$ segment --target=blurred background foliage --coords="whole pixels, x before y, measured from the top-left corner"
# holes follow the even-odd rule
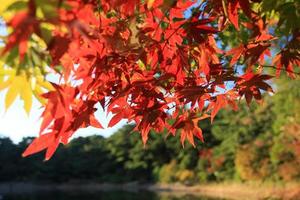
[[[95,136],[74,139],[69,145],[60,147],[58,151],[50,161],[43,163],[43,154],[38,154],[25,159],[21,158],[21,154],[33,138],[25,138],[19,144],[15,144],[8,138],[0,138],[0,181],[65,182],[87,181],[119,183],[137,181],[143,183],[153,182],[170,183],[179,182],[189,185],[210,182],[239,181],[270,181],[275,182],[300,181],[300,119],[299,115],[300,111],[300,80],[289,81],[282,78],[278,84],[277,93],[271,97],[266,97],[262,105],[253,104],[249,107],[241,103],[239,111],[224,110],[216,117],[213,127],[209,121],[203,121],[198,125],[203,129],[205,144],[198,141],[195,149],[189,143],[183,149],[178,138],[170,136],[166,133],[151,133],[151,137],[148,143],[144,148],[139,134],[133,131],[133,126],[127,125],[109,137]]]

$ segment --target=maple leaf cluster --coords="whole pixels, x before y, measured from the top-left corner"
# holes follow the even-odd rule
[[[253,98],[258,101],[262,101],[262,91],[273,91],[267,82],[272,76],[264,74],[262,70],[267,58],[271,53],[272,42],[277,39],[276,35],[270,33],[268,22],[252,6],[260,0],[207,0],[203,1],[183,0],[150,0],[146,1],[134,0],[60,0],[42,1],[28,0],[25,7],[7,20],[7,26],[13,29],[7,37],[2,55],[6,55],[15,50],[17,51],[19,63],[29,63],[31,52],[38,46],[45,49],[37,57],[60,76],[59,83],[52,83],[52,90],[38,96],[45,100],[40,136],[36,138],[22,155],[26,156],[46,149],[46,160],[50,159],[60,143],[67,144],[70,138],[78,129],[90,126],[104,128],[94,116],[98,105],[113,116],[108,125],[111,128],[123,119],[135,123],[144,143],[146,144],[150,130],[161,132],[167,129],[170,134],[180,134],[182,145],[186,139],[195,146],[194,136],[203,141],[202,132],[198,125],[198,121],[210,117],[212,121],[219,110],[227,106],[237,109],[237,101],[243,97],[250,103]],[[295,30],[288,44],[275,56],[274,63],[278,75],[285,68],[290,76],[294,76],[294,66],[299,64],[299,30]],[[247,30],[248,36],[247,41],[243,41],[228,50],[221,49],[222,40],[217,36],[229,28],[233,28],[236,32]]]

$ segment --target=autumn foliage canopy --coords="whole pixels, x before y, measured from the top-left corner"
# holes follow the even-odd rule
[[[243,0],[205,0],[201,1],[183,0],[12,0],[1,2],[0,10],[8,34],[2,37],[0,76],[0,89],[7,89],[5,103],[7,109],[19,95],[24,102],[24,108],[28,113],[31,108],[33,94],[43,105],[42,123],[39,135],[24,152],[23,157],[46,149],[46,159],[50,159],[60,143],[67,144],[70,138],[78,129],[91,126],[99,128],[104,128],[98,120],[103,116],[95,116],[95,112],[101,107],[113,116],[107,126],[112,127],[123,119],[136,124],[136,130],[140,132],[142,140],[146,144],[150,130],[161,132],[165,130],[172,135],[179,134],[183,145],[186,139],[194,146],[197,138],[203,141],[202,132],[198,125],[198,121],[209,117],[212,121],[220,109],[230,106],[233,110],[238,108],[237,102],[244,97],[248,104],[253,100],[262,101],[262,93],[273,91],[269,81],[274,76],[280,76],[282,71],[286,72],[291,78],[295,78],[300,62],[300,48],[299,1]],[[54,83],[44,78],[49,74],[56,74],[60,78]]]

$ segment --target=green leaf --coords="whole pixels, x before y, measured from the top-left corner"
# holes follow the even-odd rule
[[[7,11],[17,11],[22,10],[27,8],[27,2],[25,1],[17,1],[13,3],[7,7]]]

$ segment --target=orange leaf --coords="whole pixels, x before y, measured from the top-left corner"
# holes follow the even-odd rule
[[[52,145],[52,144],[55,140],[55,134],[51,133],[44,134],[40,136],[39,137],[34,139],[33,141],[27,148],[22,155],[24,157],[28,156],[41,151],[47,148]]]

